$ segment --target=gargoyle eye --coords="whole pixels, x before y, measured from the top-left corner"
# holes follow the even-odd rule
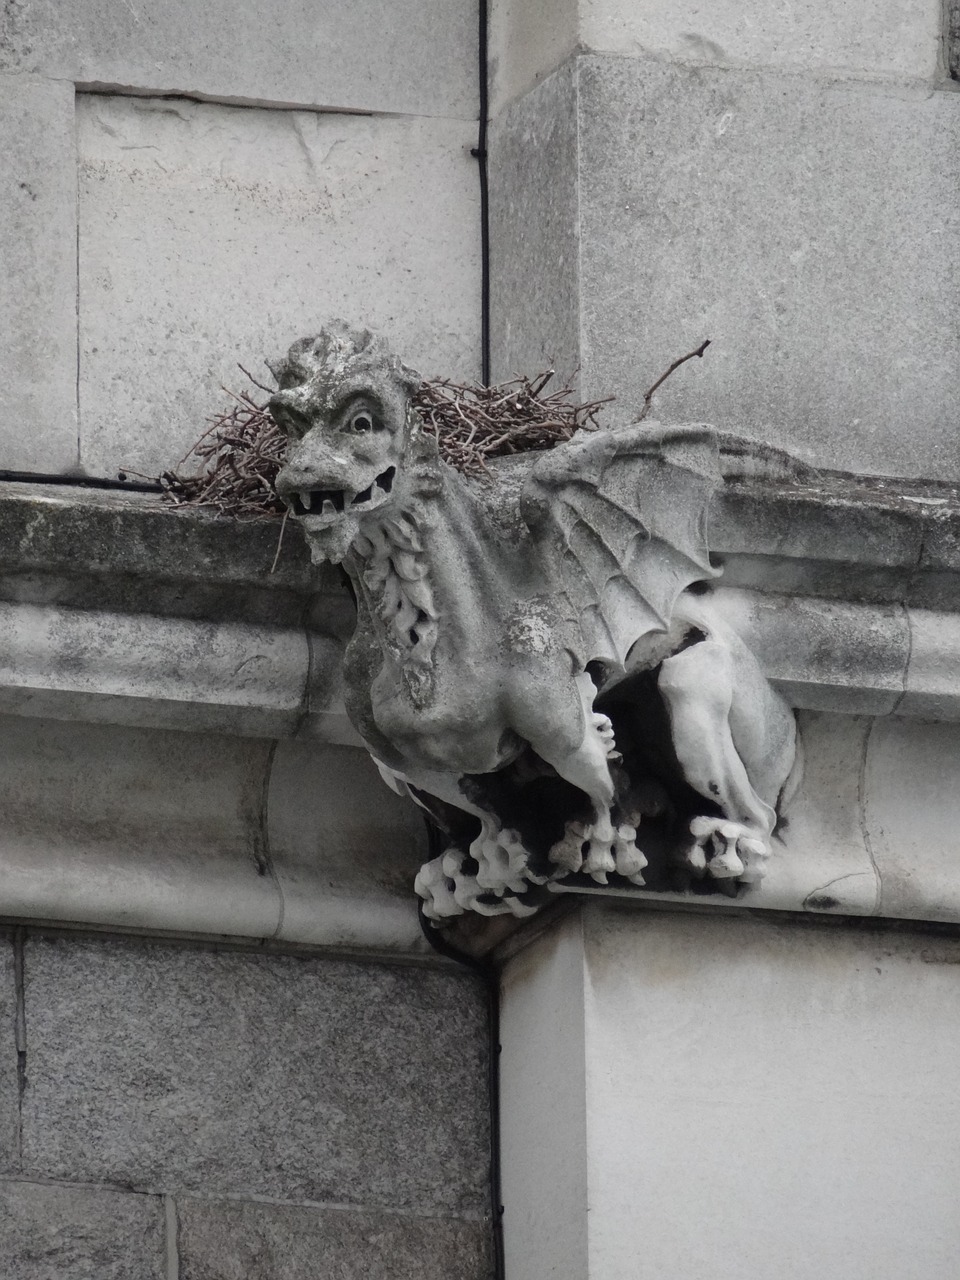
[[[378,425],[372,414],[367,410],[360,410],[353,415],[349,420],[347,424],[348,429],[354,432],[363,433],[373,431]]]

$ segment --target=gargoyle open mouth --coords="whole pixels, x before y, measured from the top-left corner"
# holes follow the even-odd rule
[[[390,466],[376,477],[372,483],[361,491],[319,488],[297,491],[292,494],[290,505],[292,515],[302,517],[329,517],[349,511],[377,506],[391,493],[396,474],[396,467]]]

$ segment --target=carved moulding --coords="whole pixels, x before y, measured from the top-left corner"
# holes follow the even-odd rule
[[[712,496],[730,470],[791,466],[790,461],[699,426],[662,428],[650,422],[579,434],[563,445],[503,467],[491,482],[471,482],[443,462],[411,402],[420,380],[374,334],[335,321],[315,337],[300,339],[274,368],[280,386],[269,407],[291,442],[276,487],[305,533],[314,560],[343,564],[357,599],[357,625],[344,657],[348,713],[388,784],[421,805],[442,835],[443,851],[421,868],[415,886],[432,920],[465,913],[527,915],[544,902],[549,885],[617,885],[734,893],[762,878],[781,809],[797,784],[800,765],[793,712],[767,682],[748,647],[711,607],[706,512]]]

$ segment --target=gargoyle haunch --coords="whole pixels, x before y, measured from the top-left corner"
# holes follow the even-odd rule
[[[711,613],[706,511],[721,475],[721,442],[708,428],[637,424],[579,434],[546,453],[527,453],[485,482],[469,480],[444,463],[411,402],[420,380],[375,335],[337,323],[295,344],[273,370],[279,383],[269,410],[291,440],[276,488],[305,532],[314,560],[341,563],[353,584],[359,616],[344,658],[348,713],[387,782],[422,805],[442,834],[445,850],[422,868],[415,883],[431,920],[470,911],[524,915],[537,909],[551,883],[640,885],[733,891],[762,877],[780,807],[795,783],[799,766],[793,712],[771,688],[746,645]]]

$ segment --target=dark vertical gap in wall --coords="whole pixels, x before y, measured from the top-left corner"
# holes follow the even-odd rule
[[[13,940],[15,999],[15,1047],[17,1058],[18,1101],[17,1122],[17,1149],[18,1163],[22,1161],[23,1147],[23,1122],[22,1118],[23,1102],[26,1086],[27,1051],[25,1001],[25,971],[24,964],[25,942],[25,931],[23,927],[14,929]]]
[[[477,146],[470,151],[477,161],[480,193],[481,271],[481,378],[484,385],[489,385],[491,376],[490,343],[490,258],[487,138],[488,130],[489,90],[488,31],[489,22],[488,0],[478,0],[478,58],[479,104],[478,139]]]

